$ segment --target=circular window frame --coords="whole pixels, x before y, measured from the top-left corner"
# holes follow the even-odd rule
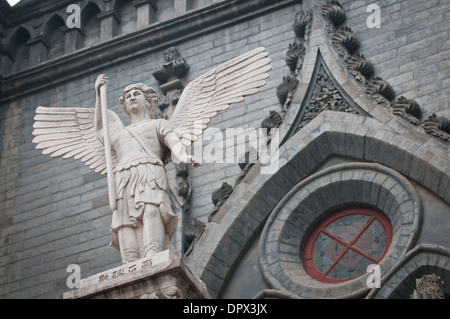
[[[392,241],[392,226],[388,217],[381,211],[366,207],[349,207],[337,211],[323,221],[312,231],[311,235],[307,238],[303,249],[300,253],[302,262],[305,270],[311,277],[325,283],[339,283],[348,281],[363,275],[364,273],[358,274],[352,277],[341,279],[331,277],[326,275],[335,268],[337,264],[343,257],[347,251],[352,250],[357,254],[371,260],[374,264],[378,264],[384,257],[389,249]],[[358,248],[355,245],[358,240],[372,224],[375,220],[381,225],[386,236],[386,244],[380,257],[376,258]],[[315,247],[316,242],[322,233],[329,237],[334,243],[336,242],[346,248],[339,254],[330,266],[325,272],[321,272],[317,267],[314,261]],[[369,218],[363,228],[354,236],[350,242],[341,238],[325,229],[327,227],[343,217],[361,215],[368,216]]]
[[[403,176],[394,170],[376,163],[353,162],[333,166],[322,170],[308,177],[292,188],[275,207],[266,222],[260,237],[259,248],[259,263],[263,276],[271,288],[286,290],[303,298],[348,298],[365,295],[370,289],[367,283],[368,273],[347,281],[338,283],[327,283],[314,279],[305,271],[301,256],[306,240],[319,224],[337,210],[353,206],[367,207],[384,212],[392,225],[392,239],[390,247],[379,264],[381,277],[385,275],[407,251],[413,248],[419,235],[422,222],[422,204],[414,186]]]

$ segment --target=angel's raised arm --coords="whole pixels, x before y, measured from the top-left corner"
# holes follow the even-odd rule
[[[95,106],[95,111],[94,126],[97,138],[104,144],[104,132],[103,128],[102,107],[102,102],[100,96],[100,87],[103,86],[107,87],[108,83],[108,79],[105,74],[102,74],[97,77],[95,84],[96,99]],[[123,124],[118,117],[114,113],[114,116],[110,116],[109,121],[110,125],[113,125],[115,129],[118,127],[123,127]]]
[[[103,143],[104,142],[103,123],[101,106],[100,91],[100,87],[102,86],[106,86],[107,88],[108,82],[108,78],[103,74],[102,74],[97,77],[95,84],[96,101],[95,104],[95,114],[94,125],[97,138]]]

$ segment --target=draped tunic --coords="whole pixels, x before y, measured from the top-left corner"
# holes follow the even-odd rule
[[[146,205],[153,205],[158,207],[165,227],[166,236],[172,237],[177,225],[177,216],[172,214],[169,195],[169,185],[165,165],[168,160],[169,150],[164,141],[166,135],[173,131],[173,126],[166,120],[160,119],[142,121],[125,128],[115,129],[111,126],[111,145],[118,157],[118,163],[114,169],[116,188],[116,208],[113,212],[111,227],[112,239],[111,243],[113,247],[119,248],[117,233],[121,227],[139,227]],[[130,128],[141,137],[141,142],[146,144],[144,148],[129,130]]]

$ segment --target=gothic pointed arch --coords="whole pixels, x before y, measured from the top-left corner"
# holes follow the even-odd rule
[[[137,16],[137,11],[135,6],[131,0],[116,0],[114,4],[114,11],[118,18],[120,22],[117,27],[114,35],[119,35],[126,34],[132,32],[136,30]]]
[[[7,46],[6,46],[8,53],[10,59],[9,60],[6,69],[8,73],[14,73],[24,69],[28,67],[28,63],[30,51],[28,44],[28,42],[31,38],[31,34],[29,30],[25,26],[20,26],[13,32],[11,37],[7,41]]]
[[[81,12],[82,30],[84,31],[84,35],[81,42],[81,47],[85,47],[85,48],[93,46],[100,42],[101,26],[100,20],[97,16],[101,11],[99,6],[94,1],[90,1],[82,8]]]
[[[47,57],[50,60],[64,54],[64,34],[63,30],[65,26],[65,22],[63,18],[55,12],[46,22],[43,30],[43,34],[49,42],[49,49]]]
[[[88,0],[84,5],[82,8],[82,10],[89,5],[93,4],[94,5],[102,12],[106,9],[107,5],[106,3],[109,1],[95,0]]]
[[[372,289],[367,297],[371,299],[413,299],[414,291],[418,280],[424,276],[429,276],[433,275],[440,280],[447,279],[450,274],[450,251],[445,247],[437,245],[426,244],[422,244],[417,246],[408,253],[405,258],[388,272],[384,279],[380,289]],[[449,285],[442,285],[441,290],[442,298],[449,299],[450,291]],[[437,287],[440,282],[435,282],[424,288],[428,293],[435,292]]]

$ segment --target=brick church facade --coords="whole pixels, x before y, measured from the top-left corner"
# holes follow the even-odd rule
[[[259,92],[216,116],[199,144],[200,158],[215,141],[225,154],[195,168],[169,164],[167,168],[171,189],[172,208],[180,222],[172,241],[187,267],[205,283],[212,298],[421,298],[450,296],[450,129],[449,26],[450,4],[443,0],[348,1],[295,0],[24,0],[12,7],[4,0],[0,2],[0,298],[53,298],[69,290],[66,284],[68,265],[79,264],[83,278],[120,265],[120,253],[109,245],[111,216],[106,178],[74,159],[52,158],[35,149],[32,132],[36,107],[95,107],[94,79],[103,72],[109,77],[108,105],[128,125],[129,121],[117,102],[123,90],[129,83],[142,82],[156,89],[160,100],[158,117],[170,116],[185,85],[221,63],[258,47],[264,47],[271,60],[270,77]],[[271,167],[252,150],[241,154],[220,139],[228,129],[239,129],[251,140],[250,132],[265,132],[264,141],[271,151]]]

